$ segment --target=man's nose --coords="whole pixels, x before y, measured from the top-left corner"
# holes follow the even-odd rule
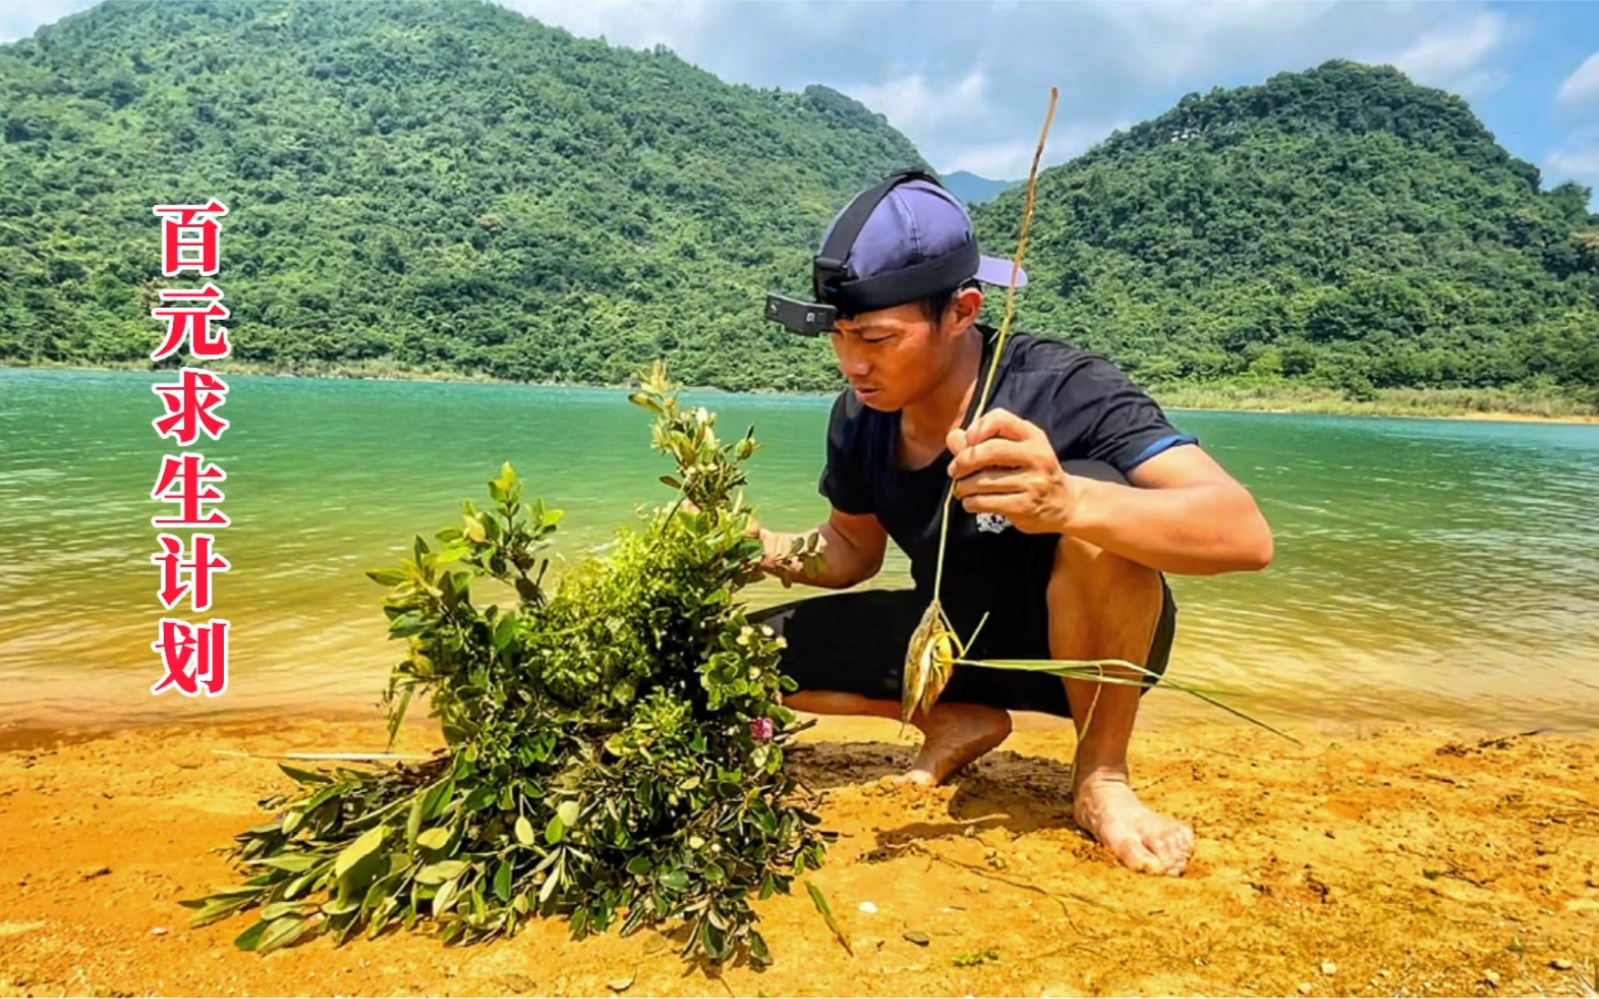
[[[840,346],[838,353],[841,371],[846,377],[863,378],[871,371],[871,365],[863,352]]]

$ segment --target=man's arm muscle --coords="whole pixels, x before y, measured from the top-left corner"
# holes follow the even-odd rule
[[[806,574],[802,565],[789,554],[796,539],[804,537],[800,534],[780,533],[761,528],[758,536],[766,549],[761,568],[769,574],[776,574],[781,566],[794,581],[829,589],[844,589],[871,578],[880,570],[886,550],[887,534],[876,516],[848,514],[833,508],[828,520],[817,529],[821,542],[822,567],[814,576]]]
[[[1075,495],[1065,532],[1152,568],[1178,574],[1205,574],[1259,570],[1270,563],[1274,552],[1272,532],[1251,494],[1197,444],[1172,447],[1128,471],[1128,486],[1075,477],[1071,479]]]

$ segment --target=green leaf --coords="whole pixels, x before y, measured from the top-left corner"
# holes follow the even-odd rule
[[[370,570],[365,574],[378,584],[391,587],[398,586],[406,581],[406,574],[400,570],[386,569],[384,570]]]
[[[459,860],[446,860],[423,866],[416,874],[416,881],[423,884],[441,884],[456,878],[470,866],[467,861]]]
[[[444,826],[435,826],[419,834],[416,839],[417,845],[430,850],[443,850],[448,844],[452,835],[452,830]]]
[[[335,862],[334,869],[335,876],[341,876],[358,862],[381,846],[388,832],[387,826],[380,825],[368,831],[341,852]]]
[[[565,825],[558,813],[550,819],[545,830],[545,836],[546,842],[553,845],[561,841],[565,833]]]
[[[629,873],[640,876],[648,875],[653,869],[653,863],[647,855],[637,854],[630,858],[626,865],[626,869]]]
[[[662,885],[668,888],[679,891],[687,889],[689,882],[689,877],[684,871],[674,869],[661,876],[659,880]]]
[[[580,814],[580,806],[578,802],[569,800],[562,803],[557,809],[556,814],[565,826],[570,827],[577,825]]]
[[[547,874],[546,880],[542,886],[538,895],[538,901],[541,906],[552,896],[559,886],[564,874],[564,858],[554,869]]]
[[[515,824],[514,830],[517,841],[524,846],[533,846],[535,835],[531,822],[524,816],[519,816]]]
[[[324,773],[310,771],[288,765],[280,762],[277,766],[287,775],[301,784],[327,784],[333,781],[332,777]]]
[[[256,950],[268,926],[267,922],[263,920],[255,923],[239,935],[234,941],[234,945],[241,950],[252,951]]]
[[[312,854],[287,854],[263,859],[258,862],[265,866],[294,873],[304,872],[315,866],[325,858]]]
[[[443,812],[452,798],[457,784],[452,776],[429,792],[425,809],[424,819],[429,821],[438,818]]]
[[[259,939],[255,951],[263,956],[291,944],[303,933],[307,925],[307,920],[299,916],[284,916],[268,924]]]
[[[303,907],[299,902],[278,902],[264,906],[261,911],[261,918],[269,923],[288,915],[298,914]]]
[[[406,840],[408,848],[414,850],[418,844],[418,839],[422,822],[426,795],[419,793],[414,795],[412,805],[408,817],[406,831]]]
[[[768,966],[772,964],[773,960],[763,936],[757,931],[751,930],[749,936],[749,952],[751,960],[756,964]]]
[[[493,887],[495,895],[499,898],[502,903],[509,903],[511,897],[512,867],[508,861],[501,861],[494,878]]]
[[[452,880],[444,883],[432,900],[431,913],[436,918],[441,916],[448,910],[456,895],[457,883]]]

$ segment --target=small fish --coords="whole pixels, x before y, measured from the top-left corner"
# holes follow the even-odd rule
[[[950,681],[956,661],[965,655],[966,645],[958,639],[938,599],[933,599],[913,633],[907,652],[902,682],[902,724],[908,724],[919,706],[925,713],[930,711]]]

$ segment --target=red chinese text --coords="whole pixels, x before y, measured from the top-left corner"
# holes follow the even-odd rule
[[[161,437],[171,437],[182,446],[192,446],[202,432],[217,441],[228,425],[228,421],[215,415],[214,410],[224,404],[228,386],[221,378],[204,370],[183,368],[180,382],[153,385],[152,389],[162,400],[168,415],[152,419],[152,425]]]
[[[163,276],[173,276],[185,270],[192,270],[206,276],[215,275],[219,268],[219,225],[216,219],[227,214],[227,207],[213,198],[208,204],[155,206],[152,213],[163,217],[162,232]],[[184,239],[185,231],[192,235]]]
[[[187,696],[197,696],[202,688],[209,697],[221,696],[227,685],[228,631],[230,622],[224,619],[214,619],[204,624],[194,625],[177,619],[161,618],[159,637],[150,647],[161,656],[166,675],[150,689],[153,694],[160,694],[169,687],[174,687]]]
[[[221,510],[205,511],[204,506],[224,501],[224,493],[208,483],[225,481],[226,473],[214,464],[204,463],[203,455],[185,452],[180,456],[164,455],[157,483],[151,494],[152,499],[177,505],[181,515],[174,517],[152,517],[151,523],[157,527],[193,528],[226,527],[231,521]]]
[[[226,572],[232,565],[219,555],[213,553],[214,536],[206,534],[193,535],[193,552],[191,558],[183,559],[184,546],[181,538],[168,534],[160,534],[158,540],[164,551],[151,555],[150,560],[161,568],[161,586],[158,592],[158,598],[166,609],[170,610],[186,595],[190,596],[192,609],[196,611],[208,611],[212,605],[211,578],[213,572]]]
[[[223,292],[213,284],[207,283],[202,290],[163,290],[158,293],[162,301],[191,300],[210,302],[206,308],[158,308],[150,310],[152,317],[166,322],[168,326],[165,342],[151,355],[151,360],[160,360],[177,352],[187,342],[189,351],[195,358],[212,359],[227,357],[231,351],[226,329],[218,325],[213,332],[211,320],[228,318],[230,312],[217,301],[223,297]]]

